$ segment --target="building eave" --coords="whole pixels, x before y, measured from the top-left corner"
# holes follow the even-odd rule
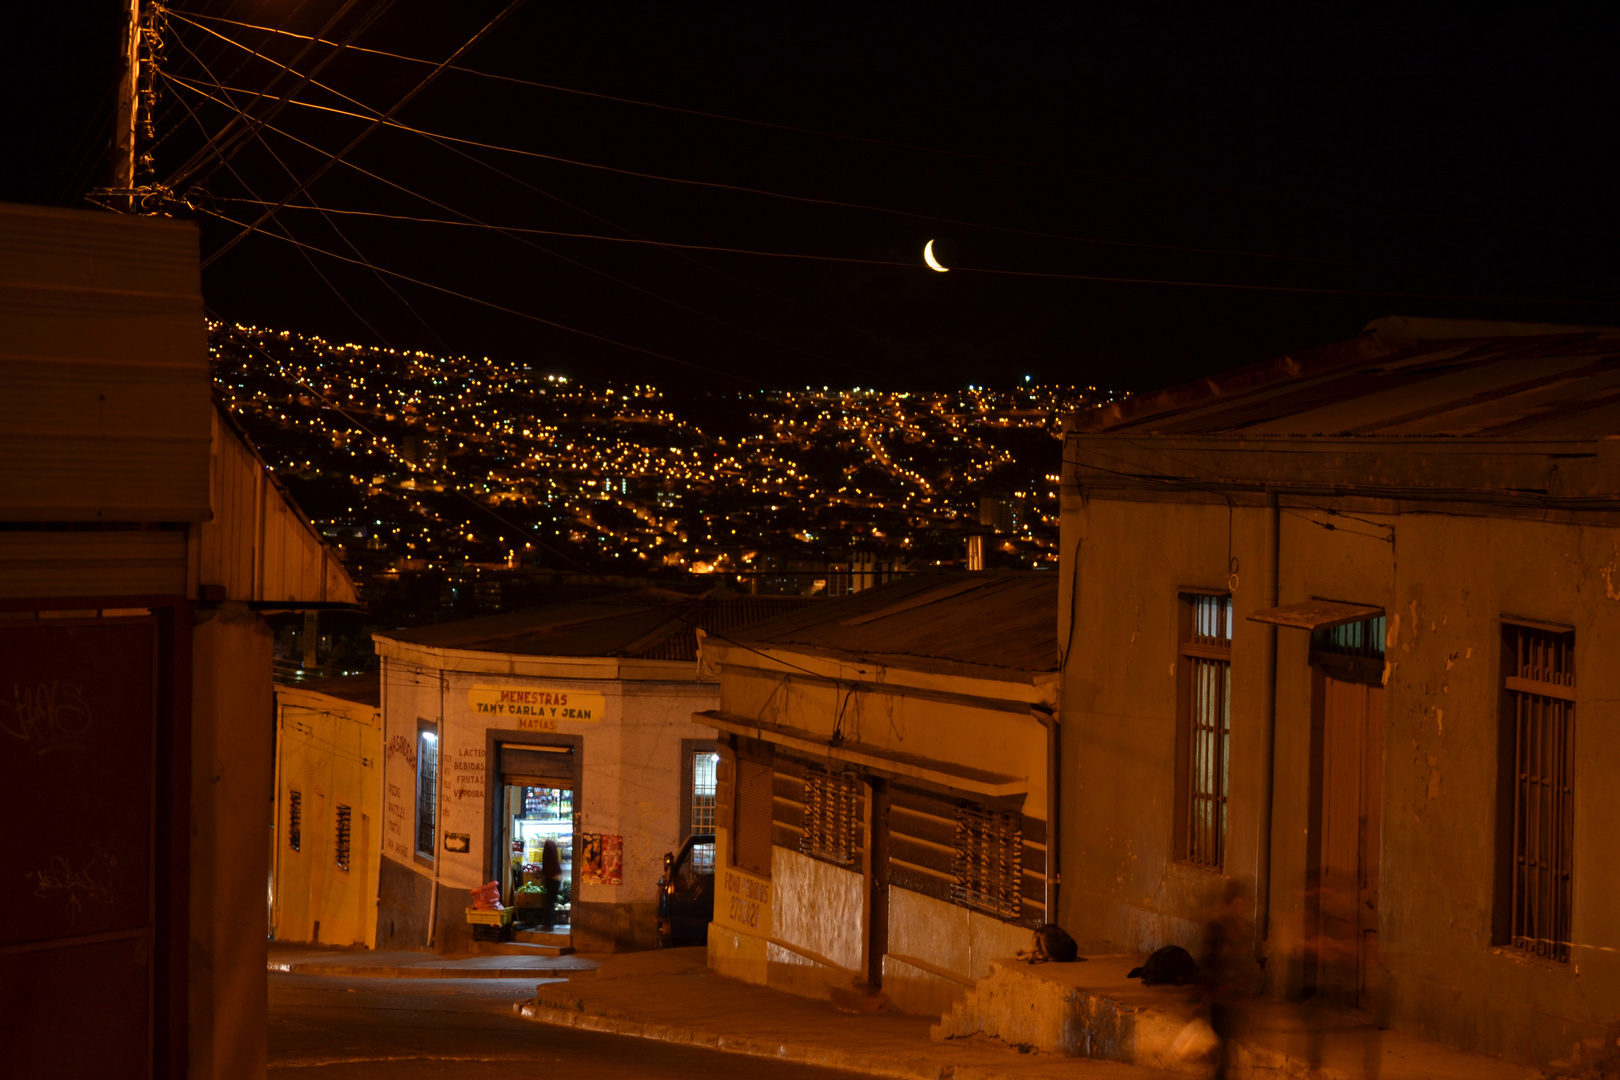
[[[404,663],[453,673],[484,674],[534,678],[711,683],[715,680],[699,680],[695,662],[612,657],[545,656],[444,648],[402,641],[376,633],[373,643],[378,656]]]
[[[951,762],[945,762],[857,742],[845,742],[835,745],[807,730],[745,717],[717,710],[693,713],[693,723],[729,733],[766,741],[813,757],[842,761],[899,777],[907,777],[927,783],[994,798],[1008,798],[1027,794],[1032,787],[1029,778],[994,773]]]

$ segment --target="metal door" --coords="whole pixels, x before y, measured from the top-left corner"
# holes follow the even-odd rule
[[[1383,768],[1383,687],[1328,676],[1323,681],[1321,835],[1318,892],[1317,989],[1334,1000],[1360,1008],[1371,1008],[1378,974],[1378,901],[1381,787]]]
[[[0,628],[0,804],[6,823],[8,881],[0,894],[0,1034],[9,1076],[149,1077],[153,1061],[157,619],[140,619],[23,621]]]

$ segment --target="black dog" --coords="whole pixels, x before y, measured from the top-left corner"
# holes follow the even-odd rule
[[[1072,936],[1055,924],[1043,924],[1034,931],[1031,950],[1017,954],[1031,964],[1049,961],[1067,963],[1085,959],[1078,956],[1077,944]]]
[[[1180,946],[1171,945],[1160,948],[1150,955],[1142,965],[1131,970],[1127,978],[1141,978],[1143,985],[1169,984],[1178,986],[1194,980],[1197,975],[1197,965],[1188,951]]]

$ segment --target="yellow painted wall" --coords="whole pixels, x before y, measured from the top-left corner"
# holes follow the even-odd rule
[[[277,940],[368,946],[375,940],[377,887],[381,840],[382,728],[378,708],[331,697],[303,687],[277,687],[279,781],[276,803],[275,881],[272,932]],[[350,862],[346,871],[335,865],[337,807],[351,807]],[[291,849],[288,836],[289,790],[301,793],[301,843],[298,852]]]

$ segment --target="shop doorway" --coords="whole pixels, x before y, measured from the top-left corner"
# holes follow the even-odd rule
[[[501,885],[501,902],[514,909],[513,929],[517,934],[568,935],[571,931],[571,909],[575,885],[574,860],[578,815],[574,752],[568,747],[502,744],[499,748],[501,786],[497,801],[494,871]]]

